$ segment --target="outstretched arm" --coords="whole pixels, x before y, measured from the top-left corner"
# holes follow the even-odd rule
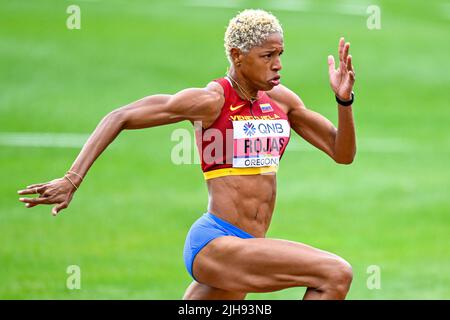
[[[179,122],[184,120],[197,121],[202,121],[202,123],[208,123],[214,118],[223,103],[223,96],[212,87],[204,89],[188,89],[181,91],[174,95],[155,95],[147,97],[115,110],[110,113],[103,119],[90,137],[72,166],[70,170],[76,172],[84,177],[92,164],[103,151],[116,137],[122,130],[139,129],[152,127]]]
[[[115,110],[111,112],[103,118],[85,144],[68,172],[64,177],[44,183],[29,185],[26,189],[18,191],[19,195],[39,194],[39,198],[20,198],[19,200],[25,203],[28,208],[41,204],[57,204],[52,210],[54,216],[61,210],[67,208],[74,194],[93,163],[122,130],[146,128],[188,120],[192,122],[201,120],[204,125],[212,123],[219,113],[224,99],[217,85],[213,83],[202,89],[193,88],[184,90],[172,95],[155,95],[147,97]]]

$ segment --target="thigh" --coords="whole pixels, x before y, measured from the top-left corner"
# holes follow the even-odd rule
[[[246,292],[269,292],[297,286],[304,286],[314,288],[320,288],[339,266],[346,263],[342,258],[330,253],[301,243],[284,240],[261,238],[245,239],[229,236],[224,236],[213,240],[198,253],[193,264],[193,273],[198,282],[217,288],[229,291]]]
[[[211,287],[205,284],[199,283],[197,281],[193,281],[187,289],[183,297],[184,300],[244,300],[246,296],[246,293],[240,292],[234,292],[220,289]]]

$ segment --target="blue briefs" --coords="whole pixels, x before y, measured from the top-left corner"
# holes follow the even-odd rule
[[[199,251],[214,239],[223,236],[234,236],[245,239],[252,238],[255,237],[224,220],[206,211],[198,220],[197,219],[191,227],[187,235],[184,247],[184,260],[187,270],[194,280],[192,269],[194,260]]]

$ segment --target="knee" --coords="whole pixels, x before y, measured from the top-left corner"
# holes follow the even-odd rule
[[[353,273],[351,265],[348,262],[341,258],[337,258],[332,261],[329,266],[329,271],[324,289],[329,291],[333,291],[338,299],[344,299],[349,290],[353,279]]]

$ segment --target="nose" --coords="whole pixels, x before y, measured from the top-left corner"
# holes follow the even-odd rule
[[[282,68],[281,60],[279,56],[277,57],[276,57],[274,62],[272,66],[272,70],[277,72],[281,70]]]

